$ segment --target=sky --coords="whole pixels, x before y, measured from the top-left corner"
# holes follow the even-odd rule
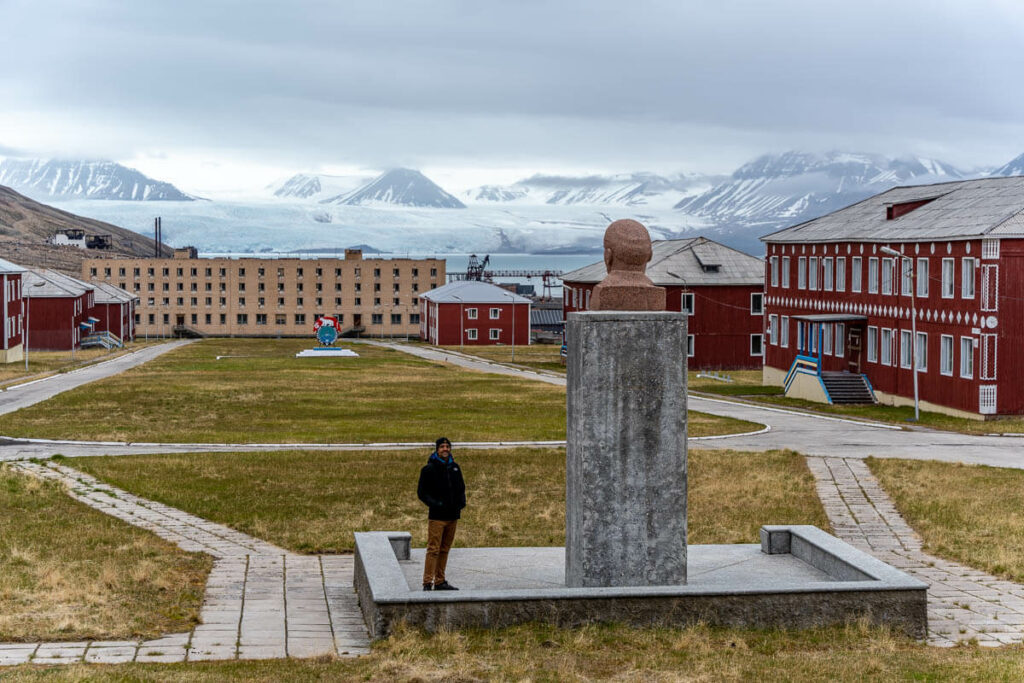
[[[995,167],[1024,152],[1024,49],[1024,4],[1018,0],[772,0],[583,0],[385,0],[375,1],[152,0],[147,2],[95,0],[0,0],[0,156],[113,159],[193,193],[227,193],[262,187],[296,172],[367,173],[398,166],[417,168],[449,190],[513,181],[534,173],[694,172],[724,175],[761,154],[790,150],[841,150],[934,157],[962,167]]]

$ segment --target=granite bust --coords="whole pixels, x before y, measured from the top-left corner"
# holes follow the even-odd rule
[[[652,256],[651,240],[646,227],[637,221],[625,219],[616,221],[610,224],[604,236],[604,259],[607,270],[607,276],[594,288],[590,306],[591,310],[638,311],[664,311],[666,306],[666,292],[664,288],[655,286],[645,273],[646,266]]]

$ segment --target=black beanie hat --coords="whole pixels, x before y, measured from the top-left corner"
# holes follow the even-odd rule
[[[441,437],[436,440],[435,445],[435,449],[440,447],[441,443],[445,443],[451,446],[451,444],[450,440],[445,437]]]

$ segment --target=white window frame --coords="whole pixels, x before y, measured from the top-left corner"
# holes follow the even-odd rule
[[[832,291],[834,284],[834,260],[830,257],[822,258],[822,285],[823,291]]]
[[[477,340],[478,336],[477,328],[466,328],[466,335],[468,340]]]
[[[772,256],[770,259],[770,281],[772,287],[779,287],[779,260],[778,256]]]
[[[981,255],[982,259],[998,259],[1000,255],[1000,239],[983,239],[981,245]]]
[[[941,295],[943,299],[953,299],[955,295],[955,259],[951,258],[942,258],[941,285]]]
[[[946,376],[952,376],[954,368],[954,336],[944,334],[940,336],[940,374]]]
[[[879,259],[876,257],[870,257],[868,264],[868,293],[873,294],[878,294],[879,290]]]
[[[974,299],[976,294],[976,288],[975,283],[977,268],[976,260],[972,257],[963,257],[961,264],[961,297],[964,299]]]
[[[916,290],[916,296],[919,298],[927,298],[929,295],[929,258],[918,258],[917,262],[916,281],[917,279]]]
[[[750,311],[751,315],[764,315],[764,294],[761,292],[755,292],[750,294]]]
[[[750,334],[750,355],[754,357],[762,357],[764,354],[764,334]],[[755,352],[754,346],[755,344],[756,339],[759,347],[759,352]]]
[[[769,317],[768,332],[769,344],[777,346],[779,338],[778,335],[778,316],[772,313]]]
[[[473,320],[477,319],[478,309],[474,307],[472,308],[466,308],[466,319]]]
[[[691,334],[687,334],[687,357],[690,358],[694,357],[695,351],[695,335]]]
[[[837,257],[835,263],[835,292],[845,292],[846,288],[846,257]]]
[[[501,340],[501,328],[489,328],[489,340]]]
[[[960,336],[960,377],[966,379],[973,379],[974,375],[974,338],[969,336]]]
[[[489,319],[494,320],[500,319],[501,309],[496,307],[491,307],[489,310]]]
[[[899,367],[903,369],[910,369],[912,365],[913,349],[911,345],[912,335],[910,330],[900,330],[899,337],[899,348],[900,354],[899,363]]]
[[[818,257],[814,256],[810,256],[808,262],[808,270],[807,289],[811,291],[817,291],[819,287]]]
[[[891,295],[898,292],[898,288],[896,282],[896,260],[893,258],[883,258],[881,262],[881,295]]]
[[[833,331],[831,323],[822,323],[821,336],[822,334],[822,355],[832,355],[833,347]]]
[[[782,256],[782,269],[781,278],[782,288],[787,289],[790,287],[790,256]]]
[[[780,317],[780,341],[779,346],[783,348],[788,348],[789,342],[789,316],[784,315]]]
[[[893,358],[894,330],[891,328],[881,328],[879,342],[880,350],[879,361],[881,365],[893,366]]]
[[[804,345],[806,330],[806,322],[797,319],[796,328],[796,349],[798,354],[801,354],[805,352]]]
[[[900,272],[901,292],[901,296],[912,296],[914,293],[914,282],[913,259],[909,257],[903,257],[901,261],[901,274]]]
[[[694,315],[695,297],[693,292],[683,292],[680,298],[681,312],[685,312],[690,316]],[[687,302],[689,302],[689,306],[687,306]]]
[[[835,333],[834,356],[841,357],[845,356],[845,323],[836,323],[835,328]]]
[[[860,293],[862,290],[863,276],[863,268],[862,257],[851,257],[851,292],[856,293]]]
[[[807,289],[807,258],[803,256],[798,257],[797,288],[801,290]]]
[[[916,347],[916,364],[918,372],[927,372],[928,356],[928,336],[926,332],[917,332]]]
[[[867,330],[866,349],[868,362],[877,363],[878,361],[878,348],[877,344],[878,340],[877,335],[877,327],[873,326],[868,326]]]

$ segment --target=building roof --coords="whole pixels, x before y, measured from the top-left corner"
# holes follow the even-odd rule
[[[28,269],[23,276],[23,296],[31,298],[53,298],[76,297],[90,290],[95,289],[93,285],[52,270],[38,269]]]
[[[529,299],[487,282],[466,280],[449,283],[420,295],[420,298],[437,303],[492,303],[496,304],[513,302],[518,304],[523,303],[530,303]]]
[[[23,273],[26,269],[11,262],[4,259],[0,258],[0,273]]]
[[[821,217],[762,237],[762,241],[770,243],[796,243],[852,241],[872,242],[950,240],[984,237],[1024,237],[1024,176],[1010,176],[915,186],[897,187]],[[887,206],[928,201],[897,218],[887,219]]]
[[[99,304],[111,304],[115,303],[120,304],[129,302],[140,299],[139,297],[123,289],[105,282],[96,281],[89,283],[95,288],[94,303]]]
[[[652,242],[652,260],[647,264],[646,273],[656,286],[759,285],[764,282],[764,265],[762,260],[703,237],[675,240],[661,240]],[[563,282],[587,283],[599,283],[607,274],[605,263],[601,261],[576,270],[562,276]]]
[[[539,308],[533,307],[531,310],[531,325],[545,325],[552,326],[564,324],[563,313],[562,309],[555,309]]]

